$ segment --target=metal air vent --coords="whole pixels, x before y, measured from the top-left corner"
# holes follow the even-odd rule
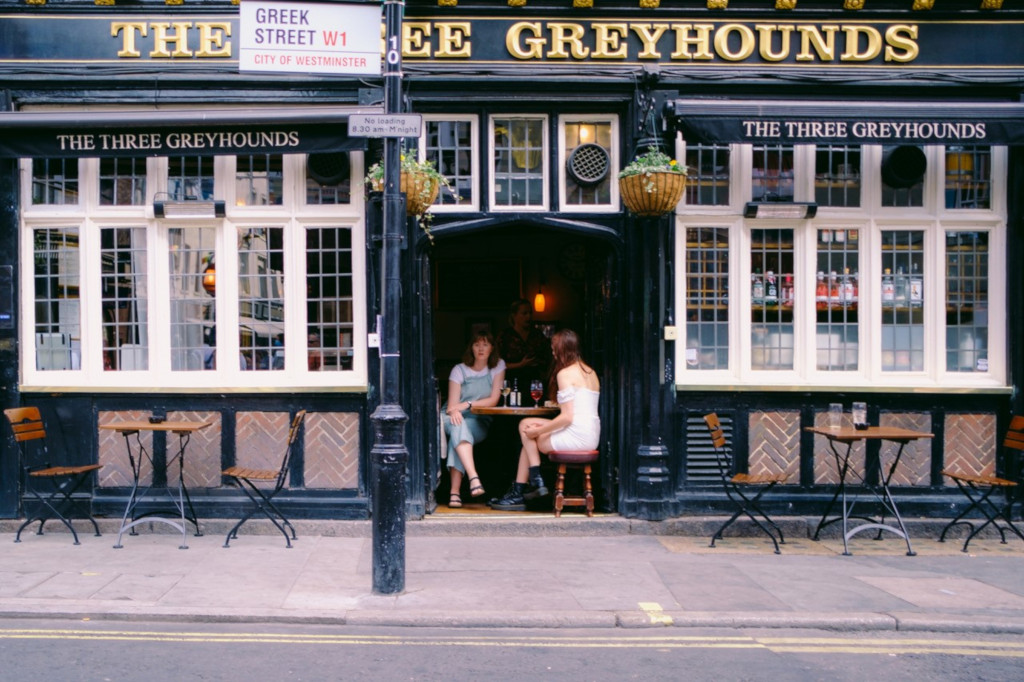
[[[610,167],[610,159],[608,153],[602,146],[592,143],[586,143],[575,148],[570,154],[567,160],[567,171],[572,179],[581,186],[590,186],[598,184],[607,177]]]
[[[310,154],[307,161],[307,172],[310,178],[323,185],[336,185],[347,179],[350,171],[349,156],[347,152]]]

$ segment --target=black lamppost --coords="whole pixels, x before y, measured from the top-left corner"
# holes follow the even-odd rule
[[[385,137],[384,166],[382,280],[383,300],[379,328],[381,401],[371,416],[375,439],[370,455],[373,565],[373,592],[383,594],[403,592],[405,585],[405,537],[406,471],[409,454],[404,441],[404,430],[408,418],[400,403],[399,358],[400,253],[406,227],[405,202],[400,190],[400,137]],[[385,26],[384,102],[386,114],[401,114],[401,33],[405,0],[384,0]]]

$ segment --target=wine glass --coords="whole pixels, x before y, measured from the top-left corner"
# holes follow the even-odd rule
[[[539,402],[543,394],[543,386],[541,381],[537,380],[532,380],[530,386],[530,394],[535,403],[535,407],[539,407]]]
[[[503,383],[501,390],[501,394],[503,397],[503,406],[508,407],[508,397],[511,392],[511,388],[507,379]]]

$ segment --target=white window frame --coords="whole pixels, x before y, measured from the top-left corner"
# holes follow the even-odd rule
[[[550,210],[550,171],[549,167],[550,147],[550,120],[548,114],[526,113],[507,114],[501,113],[489,114],[488,125],[488,176],[489,180],[488,197],[488,203],[491,211],[496,213],[539,212],[545,212]],[[495,171],[495,147],[494,143],[495,121],[502,119],[542,120],[542,205],[530,206],[521,205],[515,206],[497,205],[495,199],[496,190]]]
[[[437,200],[430,208],[431,213],[452,213],[475,212],[480,211],[480,198],[481,192],[480,183],[479,116],[462,114],[451,115],[439,114],[424,114],[423,118],[424,124],[431,122],[468,122],[470,126],[471,148],[471,196],[469,204],[442,204],[440,194]],[[427,132],[425,124],[422,133],[418,140],[417,157],[422,163],[426,158]],[[447,191],[442,186],[440,193]]]
[[[284,155],[284,198],[281,206],[235,207],[235,156],[215,157],[215,196],[226,201],[226,218],[180,221],[153,218],[153,196],[166,191],[167,157],[150,158],[147,163],[146,202],[140,206],[103,206],[99,204],[99,159],[79,158],[81,200],[78,205],[31,205],[31,159],[21,159],[20,274],[20,391],[92,392],[250,392],[254,390],[291,392],[308,390],[342,392],[367,390],[365,211],[361,193],[353,191],[349,204],[309,205],[305,203],[305,154]],[[285,298],[286,362],[284,370],[240,370],[239,363],[227,361],[239,355],[238,334],[218,334],[217,369],[200,371],[170,371],[168,264],[168,229],[183,224],[220,230],[217,239],[217,325],[220,330],[238,328],[236,229],[248,226],[283,226],[285,230]],[[353,369],[309,372],[306,360],[305,227],[319,225],[348,228],[352,231],[353,322]],[[102,342],[100,230],[107,227],[144,227],[147,231],[147,273],[149,370],[103,370]],[[48,227],[79,227],[81,357],[80,370],[36,370],[33,230]],[[364,154],[351,152],[351,187],[358,188],[364,173]]]
[[[815,219],[796,221],[752,220],[741,217],[750,193],[752,145],[730,144],[730,206],[722,207],[679,206],[676,217],[676,319],[684,321],[674,345],[677,362],[676,386],[679,390],[757,388],[772,390],[814,389],[884,391],[911,389],[938,392],[952,390],[1007,391],[1006,304],[1007,273],[1004,262],[996,259],[1007,247],[1007,147],[992,146],[991,209],[945,209],[944,145],[924,147],[928,162],[922,207],[903,208],[881,207],[881,145],[866,145],[861,148],[863,166],[861,208],[820,207]],[[793,371],[750,370],[750,275],[751,229],[774,226],[794,226],[794,277],[799,284],[794,324],[795,343]],[[815,280],[817,229],[860,229],[859,354],[857,371],[817,371],[816,366],[816,337],[813,292],[806,290]],[[685,364],[686,274],[684,270],[687,227],[724,227],[730,228],[729,369],[695,370]],[[881,304],[877,281],[881,271],[881,233],[891,229],[921,229],[925,232],[924,310],[925,365],[922,372],[881,371]],[[989,232],[988,305],[988,372],[947,372],[945,354],[945,233],[950,230]],[[799,145],[794,149],[795,201],[813,201],[814,145]],[[677,153],[684,151],[686,142],[677,142]]]
[[[559,211],[567,213],[601,213],[618,212],[620,205],[619,190],[617,176],[620,169],[619,148],[619,130],[618,117],[613,115],[581,115],[559,115],[558,120],[558,191]],[[610,124],[611,147],[606,150],[609,154],[609,168],[610,198],[608,203],[582,204],[568,204],[566,196],[567,166],[568,154],[565,136],[565,125],[575,123],[598,124]]]

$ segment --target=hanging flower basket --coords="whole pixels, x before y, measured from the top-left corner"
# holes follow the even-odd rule
[[[620,177],[619,182],[620,195],[627,209],[638,216],[657,216],[672,212],[680,200],[684,191],[686,177],[684,173],[665,171],[648,171],[642,173]]]
[[[411,216],[417,216],[426,213],[438,196],[440,185],[439,179],[423,172],[402,170],[400,174],[400,181],[399,192],[406,194],[406,215]],[[375,191],[383,191],[384,180],[375,178],[370,181]]]

